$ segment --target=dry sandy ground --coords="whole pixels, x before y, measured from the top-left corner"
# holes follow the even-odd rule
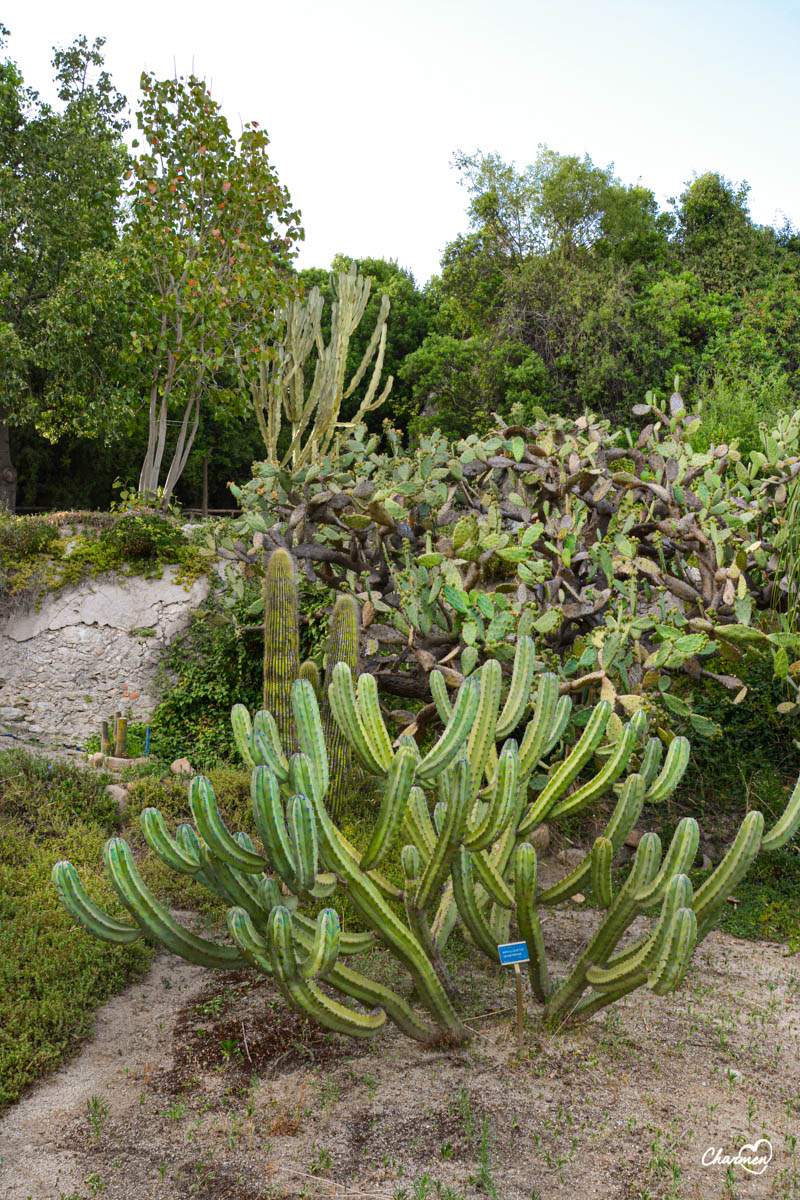
[[[286,1011],[269,983],[243,971],[216,976],[163,955],[145,979],[111,1001],[98,1014],[95,1036],[69,1065],[30,1091],[0,1122],[0,1197],[4,1200],[147,1200],[258,1200],[305,1197],[344,1200],[456,1200],[496,1196],[498,1200],[714,1198],[800,1198],[800,959],[778,946],[713,934],[704,942],[682,991],[662,999],[640,992],[577,1031],[552,1035],[539,1031],[534,1002],[529,1002],[525,1049],[518,1052],[508,1012],[470,1021],[477,1034],[469,1049],[430,1051],[391,1031],[367,1045],[320,1032]],[[461,969],[471,977],[471,1010],[486,1013],[513,1004],[513,978],[471,961]],[[547,936],[565,961],[584,944],[591,912],[549,913]],[[729,1155],[766,1137],[772,1158],[759,1176],[701,1162],[710,1147]]]

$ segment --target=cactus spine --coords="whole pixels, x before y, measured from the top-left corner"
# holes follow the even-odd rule
[[[287,550],[277,548],[270,554],[266,564],[264,584],[264,628],[263,701],[264,709],[273,714],[282,743],[289,748],[293,745],[293,733],[290,695],[292,683],[298,678],[300,667],[299,629],[297,589],[293,559]]]
[[[260,847],[245,833],[227,830],[208,779],[193,779],[188,793],[195,825],[180,825],[173,835],[156,809],[145,809],[140,820],[149,846],[171,869],[193,876],[226,904],[231,947],[200,938],[181,927],[141,880],[126,842],[112,837],[104,851],[107,873],[133,923],[117,920],[90,900],[70,863],[56,863],[52,877],[66,909],[93,935],[113,943],[128,943],[142,934],[193,962],[220,969],[245,962],[273,979],[289,1004],[332,1030],[358,1038],[374,1036],[389,1019],[409,1036],[425,1041],[466,1038],[443,949],[457,923],[479,951],[495,962],[497,942],[508,940],[512,919],[529,948],[531,987],[553,1024],[584,1019],[640,986],[664,995],[681,984],[696,944],[710,931],[725,900],[761,849],[784,846],[800,825],[800,783],[779,821],[765,835],[763,814],[750,811],[722,862],[695,893],[688,878],[700,840],[695,820],[682,819],[665,854],[655,833],[642,836],[629,876],[615,891],[612,859],[639,818],[645,799],[662,801],[674,789],[686,766],[688,743],[676,737],[662,761],[639,713],[603,744],[610,706],[598,704],[573,749],[560,760],[544,762],[564,733],[569,713],[554,676],[542,674],[531,696],[531,647],[521,638],[504,706],[499,667],[490,661],[462,684],[452,703],[437,681],[432,685],[445,730],[423,758],[411,737],[390,743],[371,676],[354,681],[351,666],[340,660],[329,673],[330,715],[350,748],[378,781],[383,793],[375,826],[363,851],[349,843],[329,812],[334,779],[317,693],[309,676],[295,680],[290,692],[296,750],[281,740],[275,715],[235,708],[232,718],[237,744],[250,767],[252,813]],[[540,887],[534,848],[525,838],[546,816],[553,821],[608,793],[618,796],[612,815],[582,863],[556,885]],[[589,942],[564,979],[554,985],[547,968],[543,912],[589,886],[603,915]],[[342,957],[366,951],[378,939],[409,974],[425,1016],[415,1011],[401,995],[343,964]],[[333,906],[310,917],[303,905],[332,896],[340,888],[374,933],[343,933]],[[376,869],[399,839],[404,884],[398,889]],[[650,918],[650,930],[621,952],[620,940],[638,917]],[[504,735],[518,729],[529,712],[520,742]]]

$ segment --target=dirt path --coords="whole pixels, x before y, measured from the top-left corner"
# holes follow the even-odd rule
[[[89,1109],[94,1096],[100,1103],[94,1107],[99,1118],[105,1104],[114,1113],[129,1111],[137,1102],[143,1083],[170,1050],[172,1032],[179,1009],[200,992],[209,975],[206,971],[167,954],[159,955],[144,978],[107,1002],[97,1013],[94,1036],[70,1063],[33,1088],[0,1121],[0,1197],[4,1200],[60,1200],[60,1196],[93,1195],[85,1180],[91,1172],[82,1155],[65,1146],[65,1133],[77,1123],[84,1123],[88,1138],[91,1132]]]
[[[577,1031],[550,1036],[538,1030],[532,1001],[523,1053],[517,1051],[508,1013],[472,1022],[477,1034],[470,1048],[445,1052],[427,1050],[391,1031],[366,1046],[323,1033],[288,1012],[268,982],[241,971],[217,976],[161,956],[146,978],[100,1010],[95,1037],[70,1065],[30,1092],[0,1123],[1,1200],[180,1200],[263,1200],[267,1197],[351,1200],[551,1200],[551,1196],[580,1200],[797,1200],[800,1196],[800,958],[773,944],[743,942],[713,933],[701,947],[682,991],[663,1000],[641,991]],[[593,916],[584,911],[550,913],[546,936],[566,960],[583,944]],[[485,1012],[513,1003],[513,978],[482,967],[477,959],[468,978]],[[770,1161],[756,1176],[736,1166],[702,1164],[712,1150],[731,1156],[749,1144]],[[93,1124],[87,1105],[96,1096]]]

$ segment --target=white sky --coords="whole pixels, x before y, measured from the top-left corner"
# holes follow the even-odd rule
[[[472,0],[260,0],[256,3],[165,0],[124,4],[110,0],[6,0],[1,17],[12,33],[7,52],[44,96],[50,91],[52,45],[67,45],[80,33],[106,36],[106,62],[117,87],[134,102],[142,68],[164,75],[194,71],[207,79],[237,133],[239,121],[258,120],[272,137],[271,157],[302,213],[307,236],[299,265],[327,267],[336,252],[396,259],[422,282],[437,271],[444,244],[466,229],[466,194],[450,164],[455,149],[494,151],[524,167],[543,141],[561,153],[588,153],[597,165],[613,164],[625,183],[642,181],[663,203],[696,174],[710,169],[751,184],[751,213],[758,222],[800,224],[800,157],[797,152],[797,121],[800,110],[800,2],[796,0],[660,0],[495,0],[494,6]]]

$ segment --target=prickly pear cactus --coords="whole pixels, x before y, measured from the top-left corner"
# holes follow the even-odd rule
[[[730,893],[760,851],[785,846],[800,826],[800,782],[784,814],[768,832],[761,812],[750,811],[722,862],[695,892],[689,878],[700,835],[695,819],[683,818],[665,852],[656,833],[642,836],[629,874],[621,884],[612,873],[612,862],[647,802],[661,802],[673,791],[687,766],[689,742],[677,736],[665,751],[640,711],[623,725],[605,700],[596,705],[575,744],[561,752],[572,703],[554,674],[539,669],[531,639],[521,638],[507,689],[499,662],[490,660],[451,697],[441,673],[431,673],[434,700],[444,726],[440,737],[423,756],[411,736],[392,742],[381,713],[374,676],[364,673],[355,685],[350,667],[342,661],[333,668],[327,692],[333,717],[353,753],[381,790],[380,808],[367,846],[356,847],[339,830],[329,814],[330,765],[317,698],[308,678],[293,683],[291,699],[299,750],[294,753],[282,742],[274,714],[235,707],[232,716],[237,746],[250,769],[253,828],[258,840],[226,829],[209,780],[196,777],[188,789],[193,821],[171,833],[159,811],[147,808],[140,816],[144,835],[155,854],[172,869],[195,878],[228,905],[229,946],[185,931],[143,883],[126,842],[113,837],[104,848],[107,873],[130,920],[120,922],[93,903],[69,862],[56,863],[52,877],[67,910],[96,937],[123,944],[144,935],[191,961],[215,968],[249,965],[273,979],[289,1004],[330,1029],[356,1037],[372,1037],[389,1019],[409,1036],[425,1041],[467,1039],[445,953],[455,927],[492,962],[513,929],[528,944],[530,982],[547,1021],[557,1027],[589,1016],[640,986],[662,995],[680,986],[697,943],[709,932]],[[607,795],[615,797],[613,812],[583,862],[557,883],[544,887],[538,880],[536,851],[528,839],[539,825],[573,815]],[[553,980],[546,961],[547,909],[588,888],[604,916],[564,979]],[[418,1006],[343,961],[378,942],[403,966],[414,985]],[[340,891],[373,932],[345,934],[333,905]],[[380,870],[380,865],[399,840],[404,881],[397,887]],[[651,919],[649,929],[621,951],[619,943],[637,916]]]

